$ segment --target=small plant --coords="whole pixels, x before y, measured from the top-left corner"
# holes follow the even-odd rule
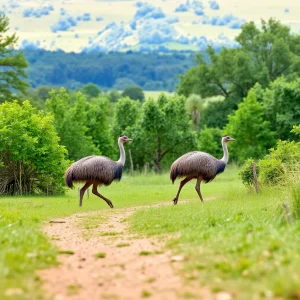
[[[72,284],[67,286],[67,291],[68,295],[74,295],[78,294],[81,287],[79,284]]]
[[[100,252],[96,254],[95,257],[98,258],[105,258],[106,256],[106,254],[102,252]]]
[[[244,185],[248,187],[251,192],[252,189],[254,184],[253,177],[252,163],[254,163],[254,160],[251,158],[249,158],[244,164],[239,172],[239,175]],[[259,168],[256,169],[257,175],[258,176],[259,174]]]
[[[63,254],[72,255],[75,253],[71,250],[62,250],[58,251],[59,254]]]
[[[142,297],[145,298],[151,297],[152,294],[150,294],[152,293],[146,290],[143,290],[141,294]]]
[[[119,243],[121,244],[117,244],[116,247],[120,247],[118,248],[130,246],[130,244],[128,243]]]
[[[138,254],[141,256],[147,256],[153,254],[151,252],[147,251],[142,251]]]

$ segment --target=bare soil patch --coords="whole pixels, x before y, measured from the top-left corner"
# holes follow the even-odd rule
[[[160,240],[137,235],[129,232],[127,218],[139,207],[117,210],[75,214],[70,217],[64,218],[48,224],[44,227],[45,231],[61,251],[59,258],[59,266],[37,272],[44,283],[44,288],[47,294],[56,300],[71,299],[142,299],[146,298],[153,299],[179,299],[184,298],[209,299],[213,298],[208,288],[193,286],[184,282],[178,274],[182,259],[173,255],[170,250],[165,249],[166,240]],[[101,222],[96,222],[98,217]]]

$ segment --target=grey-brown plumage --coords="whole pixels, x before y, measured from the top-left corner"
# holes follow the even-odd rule
[[[111,184],[113,180],[120,180],[122,176],[122,171],[123,167],[121,163],[114,161],[107,157],[101,156],[88,156],[72,164],[68,169],[65,174],[65,180],[66,184],[69,188],[73,188],[73,182],[81,182],[92,181],[99,182],[107,186]]]
[[[213,180],[216,176],[218,174],[224,171],[226,165],[224,162],[217,159],[209,154],[204,152],[194,151],[195,152],[190,152],[183,155],[179,158],[172,164],[170,173],[170,177],[173,183],[177,177],[184,177],[193,175],[194,179],[201,175],[203,181],[208,182]]]
[[[222,143],[224,154],[223,158],[219,160],[207,153],[198,151],[190,152],[183,155],[176,160],[171,166],[170,174],[170,178],[173,183],[179,177],[187,177],[181,181],[177,194],[173,200],[174,204],[177,204],[179,195],[182,188],[186,183],[193,179],[197,179],[196,190],[202,202],[203,198],[200,191],[200,187],[201,181],[208,182],[212,181],[218,174],[223,172],[225,168],[228,161],[228,151],[226,143],[235,140],[225,135],[222,139]]]
[[[118,161],[114,161],[107,157],[103,156],[90,156],[83,158],[76,162],[71,165],[67,170],[65,174],[65,182],[68,187],[71,188],[73,187],[73,182],[85,182],[85,184],[80,190],[80,199],[79,206],[82,206],[82,202],[83,196],[85,192],[89,186],[93,185],[92,193],[106,201],[111,208],[113,208],[113,204],[110,200],[98,193],[97,189],[98,185],[104,185],[108,186],[115,180],[121,180],[123,167],[125,163],[125,151],[123,145],[124,142],[132,141],[127,136],[121,135],[118,140],[120,151],[120,158]]]

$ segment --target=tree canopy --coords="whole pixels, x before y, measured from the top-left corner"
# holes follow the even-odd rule
[[[65,146],[68,150],[68,157],[73,160],[76,160],[92,154],[99,154],[100,150],[95,145],[91,136],[88,135],[89,128],[87,126],[88,123],[86,105],[86,99],[80,92],[76,93],[76,97],[74,105],[71,102],[69,96],[66,90],[63,88],[58,91],[52,90],[50,93],[50,97],[46,102],[47,111],[52,113],[54,116],[54,125],[58,134],[61,139],[61,144]]]
[[[236,141],[231,146],[231,153],[240,163],[250,157],[255,158],[259,158],[266,154],[269,148],[271,148],[275,143],[274,132],[271,131],[269,122],[264,119],[264,109],[262,104],[258,102],[253,90],[250,90],[247,97],[238,105],[238,109],[231,115],[228,116],[229,121],[224,130],[224,134],[232,136]]]
[[[22,52],[18,51],[19,52],[14,51],[13,47],[15,46],[18,39],[16,34],[8,35],[7,32],[9,29],[9,22],[8,18],[4,15],[0,13],[0,64],[1,68],[0,73],[0,103],[7,100],[11,100],[16,98],[16,94],[25,92],[28,85],[26,81],[27,74],[25,70],[27,66],[27,62]]]
[[[300,74],[300,35],[292,34],[289,27],[282,24],[278,20],[271,19],[267,21],[262,20],[260,29],[252,22],[244,24],[240,33],[235,40],[239,43],[239,47],[230,49],[224,48],[217,54],[212,47],[208,47],[206,51],[209,57],[209,61],[206,60],[202,54],[198,54],[196,60],[197,66],[191,68],[182,76],[178,89],[178,93],[188,96],[192,93],[199,94],[203,97],[218,95],[222,95],[227,98],[232,97],[236,97],[240,100],[247,95],[249,89],[253,87],[256,82],[260,83],[265,88],[270,82],[283,75],[292,79]]]
[[[129,86],[127,87],[126,87],[122,94],[123,97],[128,97],[133,100],[139,100],[140,102],[144,101],[145,97],[144,93],[141,87],[137,86]]]
[[[6,102],[0,105],[0,133],[1,137],[0,142],[0,194],[31,194],[35,193],[54,194],[63,192],[63,175],[68,163],[65,159],[66,149],[59,145],[59,139],[53,125],[53,116],[47,115],[43,112],[37,112],[27,100],[21,104],[15,102]]]
[[[143,104],[142,108],[141,117],[134,127],[127,131],[133,137],[134,141],[131,146],[133,153],[133,157],[142,159],[143,163],[148,162],[152,162],[157,172],[161,172],[163,167],[162,162],[163,160],[169,163],[180,155],[191,149],[196,149],[196,134],[191,128],[188,115],[185,106],[185,99],[177,96],[170,96],[168,97],[161,93],[157,101],[149,99]]]

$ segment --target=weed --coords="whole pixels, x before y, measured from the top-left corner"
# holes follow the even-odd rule
[[[152,294],[150,294],[152,293],[146,290],[143,290],[141,294],[141,297],[146,298],[151,297]]]
[[[58,254],[62,254],[73,255],[74,253],[74,251],[70,250],[62,250],[58,251]]]
[[[128,243],[120,243],[116,245],[116,247],[120,248],[123,247],[127,247],[131,245]]]
[[[139,255],[142,256],[147,256],[153,254],[151,252],[147,251],[143,251],[139,252]]]
[[[105,258],[106,256],[106,254],[101,252],[99,253],[98,253],[94,256],[97,258]]]

